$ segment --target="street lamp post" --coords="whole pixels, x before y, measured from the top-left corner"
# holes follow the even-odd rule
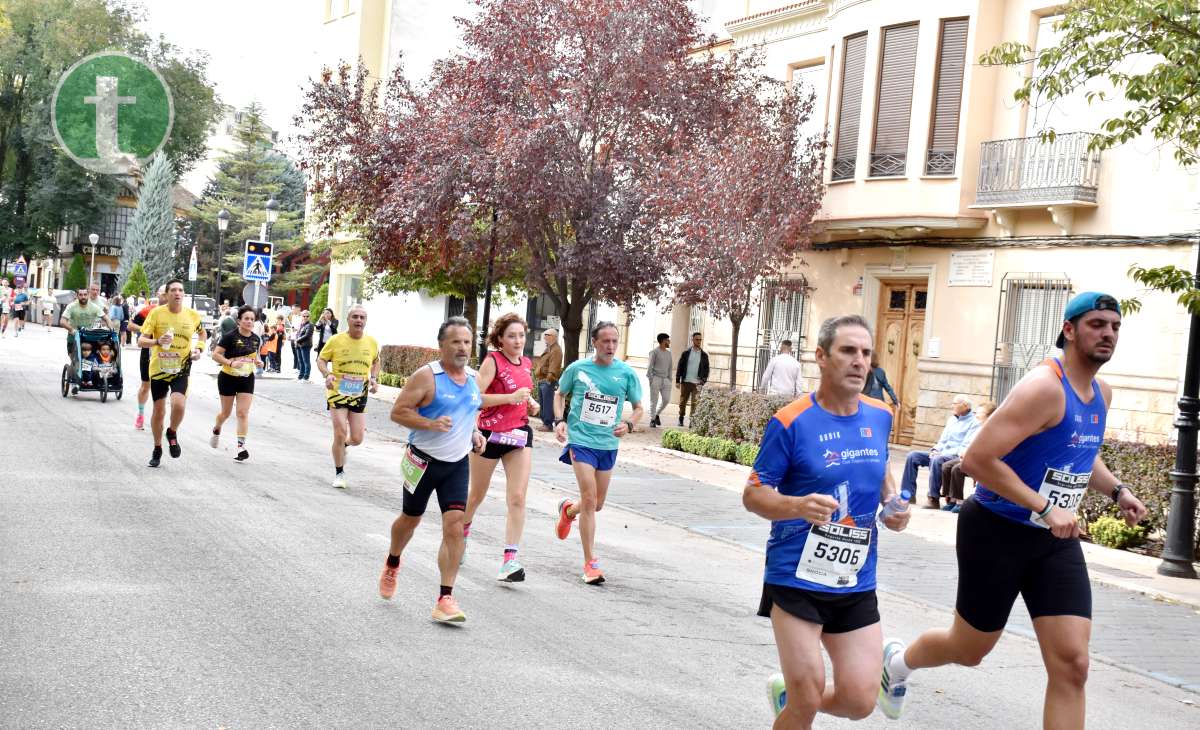
[[[92,233],[87,237],[91,245],[91,259],[88,285],[90,286],[95,279],[95,260],[96,250],[99,239],[99,234]]]
[[[218,212],[216,217],[218,230],[218,246],[215,290],[215,297],[218,307],[222,304],[221,290],[223,279],[223,269],[224,241],[225,233],[228,227],[230,217],[228,211],[223,208]]]
[[[1175,468],[1169,473],[1172,481],[1166,539],[1157,573],[1168,576],[1194,579],[1198,577],[1193,566],[1197,475],[1197,442],[1200,429],[1200,341],[1200,314],[1193,313],[1190,318],[1190,328],[1184,375],[1183,393],[1178,403],[1179,414],[1175,422],[1178,432]],[[1200,255],[1193,285],[1200,289]]]
[[[488,330],[490,325],[490,312],[492,296],[494,269],[494,262],[497,244],[497,229],[498,215],[497,208],[493,205],[491,213],[491,233],[488,263],[485,284],[485,295],[482,326],[481,331],[482,336],[481,340],[478,360],[481,365],[486,355]]]
[[[273,226],[278,219],[279,211],[279,205],[273,196],[267,201],[265,208],[266,214],[266,222],[265,237],[267,242],[270,242],[272,230]]]

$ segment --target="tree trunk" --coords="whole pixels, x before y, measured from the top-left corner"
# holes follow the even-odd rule
[[[732,338],[730,358],[729,385],[731,390],[736,389],[738,343],[742,318],[740,317],[735,319],[731,318],[732,330]]]
[[[564,366],[579,359],[582,330],[584,326],[583,317],[587,302],[580,299],[573,299],[567,303],[566,311],[562,319],[563,331],[561,345],[564,356]]]
[[[471,325],[473,331],[477,329],[478,325],[479,310],[478,295],[478,288],[473,286],[463,290],[464,308],[463,316]],[[472,354],[478,353],[478,343],[486,337],[486,333],[478,333],[475,341],[475,345],[472,350]]]

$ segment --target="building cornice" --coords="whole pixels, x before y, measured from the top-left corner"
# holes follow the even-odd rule
[[[725,26],[726,30],[735,40],[738,46],[755,45],[761,43],[778,41],[821,30],[825,27],[827,0],[807,0],[730,21]]]

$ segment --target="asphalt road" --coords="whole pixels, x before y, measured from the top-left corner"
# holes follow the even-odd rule
[[[565,484],[547,452],[538,454],[522,557],[530,578],[516,587],[495,583],[503,530],[503,500],[492,496],[477,518],[468,559],[455,592],[469,618],[461,628],[433,624],[428,617],[436,594],[437,510],[432,511],[410,547],[395,601],[378,599],[376,583],[400,496],[397,477],[400,433],[376,415],[367,443],[350,451],[351,490],[331,490],[327,417],[312,408],[258,398],[252,413],[249,463],[235,464],[229,438],[216,452],[206,442],[217,401],[213,379],[195,376],[181,438],[183,457],[148,470],[150,436],[132,429],[134,392],[102,405],[94,393],[61,399],[62,333],[31,326],[20,340],[0,339],[0,434],[6,469],[0,496],[0,726],[15,728],[117,727],[690,728],[769,727],[763,679],[778,666],[769,624],[755,616],[762,555],[611,504],[601,515],[598,549],[610,581],[599,588],[581,586],[578,540],[556,541],[551,514]],[[903,722],[891,723],[877,714],[855,728],[1036,728],[1044,679],[1035,643],[1014,634],[979,669],[946,668],[924,673]],[[1092,664],[1090,728],[1200,727],[1195,695],[1103,663]],[[883,593],[884,630],[906,636],[949,620],[945,610]],[[262,392],[307,388],[299,402],[319,401],[318,386],[278,381],[263,384]],[[851,727],[850,723],[822,718],[819,727]],[[1195,637],[1185,637],[1179,651],[1195,651]]]

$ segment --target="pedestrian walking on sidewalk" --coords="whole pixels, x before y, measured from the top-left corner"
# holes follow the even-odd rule
[[[763,589],[758,614],[771,619],[782,671],[767,680],[777,728],[810,728],[817,712],[858,720],[873,712],[882,662],[880,617],[876,595],[877,515],[881,503],[889,503],[897,492],[887,467],[888,442],[893,416],[885,404],[860,394],[868,372],[873,339],[866,321],[858,315],[828,318],[820,328],[815,356],[821,374],[817,390],[798,399],[776,413],[769,422],[742,499],[747,510],[771,521]],[[909,511],[885,512],[884,525],[896,531],[906,528]],[[822,644],[832,664],[834,681],[827,686]]]
[[[647,376],[650,392],[650,427],[656,427],[661,426],[661,413],[670,403],[673,388],[672,371],[672,358],[670,350],[670,336],[666,333],[660,333],[657,337],[657,346],[648,353]]]
[[[676,371],[676,382],[680,387],[680,399],[678,421],[680,427],[684,426],[686,409],[690,399],[692,403],[692,416],[699,396],[699,390],[703,388],[708,379],[710,371],[708,353],[701,348],[702,336],[700,332],[693,332],[692,337],[692,347],[681,355]]]
[[[478,417],[478,428],[487,443],[484,451],[470,454],[470,490],[463,529],[464,551],[477,510],[486,497],[497,463],[503,461],[506,484],[505,544],[502,563],[497,581],[518,582],[525,580],[525,571],[517,556],[526,516],[526,495],[532,462],[533,435],[529,423],[530,413],[537,415],[539,406],[532,396],[532,362],[523,355],[527,330],[527,323],[516,313],[502,315],[493,324],[487,340],[492,349],[481,365],[476,380],[482,395],[482,410]]]
[[[538,390],[538,398],[542,423],[542,430],[548,432],[553,430],[554,398],[563,366],[563,354],[561,348],[558,344],[558,332],[553,329],[547,329],[543,334],[543,340],[546,347],[533,372],[533,376],[537,384]]]
[[[800,394],[800,381],[801,367],[799,362],[792,353],[792,342],[786,339],[781,343],[780,352],[769,361],[764,371],[760,384],[760,391],[770,395],[779,395],[795,398]]]
[[[212,359],[222,367],[216,380],[221,403],[212,432],[210,446],[217,449],[223,423],[231,416],[236,404],[237,438],[237,461],[241,462],[250,458],[245,446],[248,433],[249,413],[253,400],[256,368],[261,364],[258,353],[261,343],[260,338],[252,332],[256,313],[251,306],[242,306],[237,312],[237,329],[222,336],[212,353]]]
[[[170,456],[177,459],[182,455],[178,439],[178,430],[184,418],[191,365],[202,354],[207,335],[198,311],[183,306],[185,288],[182,280],[174,279],[166,284],[166,304],[152,309],[141,327],[139,346],[150,349],[149,369],[151,398],[154,404],[151,421],[154,446],[149,467],[160,466],[168,396],[170,399],[170,420],[165,432]],[[193,335],[199,338],[199,348],[192,346]]]
[[[883,367],[879,365],[877,352],[872,353],[871,367],[862,392],[869,397],[883,401],[885,392],[889,396],[893,406],[899,405],[899,401],[888,379],[886,372]]]
[[[1064,356],[1042,362],[1016,385],[981,430],[963,457],[962,469],[977,481],[976,493],[962,505],[957,532],[958,585],[956,609],[951,628],[927,631],[909,646],[896,639],[886,642],[879,705],[889,718],[901,716],[911,671],[950,664],[978,666],[999,641],[1017,597],[1020,593],[1030,615],[1048,676],[1043,705],[1043,726],[1057,730],[1083,730],[1086,718],[1085,688],[1088,672],[1092,601],[1088,572],[1079,540],[1078,506],[1089,489],[1114,500],[1127,523],[1134,526],[1147,514],[1143,503],[1108,469],[1099,455],[1113,389],[1095,376],[1114,353],[1121,325],[1120,303],[1108,294],[1084,292],[1068,301],[1057,343]]]
[[[467,366],[475,339],[470,324],[463,317],[452,317],[442,324],[438,333],[440,359],[417,370],[402,389],[391,412],[391,420],[410,430],[409,443],[401,466],[404,482],[402,510],[392,525],[389,551],[379,583],[380,596],[390,600],[394,595],[403,552],[421,521],[431,497],[436,494],[442,517],[442,540],[437,559],[441,579],[439,595],[432,614],[434,621],[459,624],[467,619],[452,593],[464,548],[464,523],[469,490],[469,453],[480,453],[487,443],[475,424],[482,401],[474,370]]]
[[[557,441],[565,445],[559,460],[573,467],[580,494],[577,501],[563,500],[559,503],[556,536],[563,541],[569,535],[571,524],[577,517],[584,559],[583,582],[594,585],[606,581],[594,551],[597,523],[596,514],[603,508],[616,461],[620,438],[635,430],[634,426],[643,415],[640,378],[630,366],[615,358],[620,335],[614,323],[600,321],[590,333],[594,351],[593,359],[575,361],[564,370],[554,404]],[[633,407],[632,414],[627,418],[623,415],[626,401]],[[569,393],[571,399],[570,410],[566,412],[566,397]]]
[[[346,489],[348,483],[344,471],[347,446],[361,445],[365,435],[365,411],[370,393],[377,392],[380,368],[379,347],[375,339],[365,334],[367,311],[361,304],[354,304],[347,313],[348,331],[337,335],[327,342],[318,357],[317,366],[325,382],[327,407],[330,414],[333,431],[332,452],[335,474],[332,484],[334,488]]]

